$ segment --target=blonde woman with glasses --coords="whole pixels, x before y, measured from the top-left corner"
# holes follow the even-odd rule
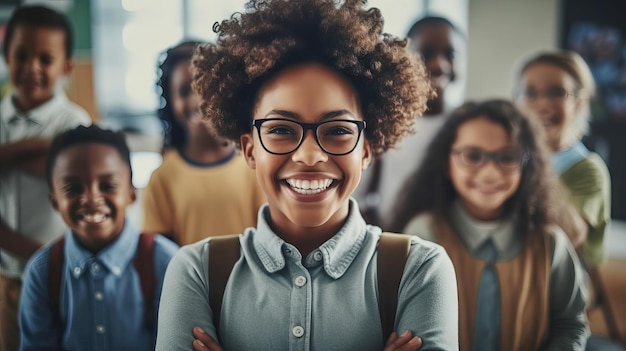
[[[595,91],[595,84],[589,68],[577,53],[566,51],[543,52],[524,61],[518,74],[515,89],[515,100],[517,105],[532,118],[538,120],[543,127],[548,144],[552,152],[552,164],[571,201],[573,212],[579,216],[578,229],[568,232],[573,244],[581,251],[584,263],[596,266],[604,261],[603,241],[610,219],[610,179],[607,167],[601,158],[596,153],[589,151],[581,141],[588,129],[588,119],[590,115],[590,101]]]

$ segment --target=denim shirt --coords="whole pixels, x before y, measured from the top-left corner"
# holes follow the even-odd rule
[[[118,238],[95,255],[80,245],[72,231],[66,233],[64,251],[65,257],[61,284],[59,314],[63,327],[59,330],[51,308],[49,295],[49,278],[50,244],[39,250],[28,263],[25,273],[19,313],[22,343],[21,350],[88,350],[96,351],[105,350],[154,350],[155,330],[147,330],[145,322],[143,297],[138,274],[133,264],[140,233],[127,221],[123,230]],[[177,245],[160,235],[156,235],[154,244],[155,296],[153,300],[157,307],[166,267],[171,258],[178,249]]]
[[[349,215],[343,227],[332,237],[303,259],[298,249],[275,234],[270,227],[270,213],[267,205],[260,209],[257,228],[249,228],[240,238],[242,256],[234,266],[225,290],[220,323],[220,343],[225,350],[382,350],[384,343],[378,307],[376,256],[381,228],[366,225],[359,212],[356,202],[351,199]],[[395,330],[401,333],[408,329],[424,340],[421,350],[458,350],[458,311],[456,281],[451,261],[443,249],[438,245],[413,237],[409,256],[400,285],[395,325]],[[182,248],[173,259],[167,271],[161,302],[156,350],[189,350],[193,341],[192,328],[198,325],[215,338],[216,334],[208,301],[208,249],[210,238]]]

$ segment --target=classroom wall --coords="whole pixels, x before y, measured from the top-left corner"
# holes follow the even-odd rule
[[[512,89],[515,65],[522,56],[526,56],[538,50],[558,47],[559,21],[559,0],[469,0],[469,17],[468,32],[469,38],[467,84],[466,99],[479,99],[495,97],[510,98]]]

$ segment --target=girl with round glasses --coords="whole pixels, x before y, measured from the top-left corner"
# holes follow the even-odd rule
[[[182,248],[169,265],[161,301],[156,350],[187,350],[193,343],[195,350],[418,350],[458,350],[458,336],[456,286],[452,264],[441,246],[414,237],[409,239],[407,260],[398,289],[393,332],[384,333],[377,305],[379,296],[377,259],[381,228],[366,224],[352,195],[364,170],[375,156],[392,147],[412,129],[413,119],[425,110],[430,91],[424,66],[406,50],[406,41],[383,33],[383,17],[378,9],[366,7],[364,0],[252,1],[247,4],[245,12],[237,13],[217,26],[217,47],[200,46],[194,57],[194,87],[201,97],[203,115],[213,121],[220,134],[239,142],[248,165],[254,170],[269,202],[260,209],[257,224],[239,236],[240,255],[228,278],[220,311],[213,311],[208,296],[207,256],[219,239],[208,239]]]
[[[584,350],[587,334],[584,293],[579,281],[581,274],[577,256],[567,237],[557,224],[557,214],[562,207],[554,190],[557,180],[550,170],[547,151],[537,126],[507,101],[494,100],[478,103],[468,103],[453,112],[429,147],[424,164],[405,185],[406,192],[397,204],[395,227],[443,245],[454,263],[459,290],[459,341],[461,350]]]
[[[588,119],[590,115],[590,100],[595,91],[594,81],[588,66],[577,53],[566,51],[553,51],[538,54],[528,59],[522,65],[516,81],[517,105],[542,125],[552,153],[552,164],[566,190],[571,206],[570,212],[575,213],[579,219],[579,224],[575,230],[568,233],[575,246],[581,248],[585,263],[595,266],[600,264],[604,261],[603,241],[610,219],[610,179],[607,167],[601,158],[596,153],[589,151],[581,141],[588,128]]]

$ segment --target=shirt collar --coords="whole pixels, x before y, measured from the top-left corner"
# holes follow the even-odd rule
[[[518,238],[513,226],[514,221],[507,217],[494,221],[480,221],[470,216],[463,207],[458,198],[451,207],[451,218],[456,228],[464,228],[457,231],[459,235],[471,253],[476,254],[483,244],[490,238],[493,242],[500,258],[506,253],[511,250]]]
[[[136,251],[138,242],[139,234],[132,224],[127,220],[123,229],[118,238],[100,251],[95,255],[83,247],[76,238],[75,234],[70,230],[66,236],[65,253],[66,260],[75,278],[79,278],[89,267],[92,263],[97,262],[101,264],[118,277],[126,268],[134,258]]]
[[[557,174],[559,175],[581,160],[587,157],[589,151],[580,140],[570,147],[564,150],[559,151],[553,154],[552,159],[553,166]]]
[[[0,118],[1,118],[3,122],[8,123],[16,118],[18,118],[17,111],[14,105],[12,96],[8,96],[4,98],[3,98],[0,104]]]
[[[334,279],[340,278],[346,271],[363,246],[366,232],[366,225],[359,211],[356,201],[351,198],[349,205],[349,214],[343,227],[333,236],[312,253],[318,251],[323,255],[324,269],[328,275]],[[253,236],[254,248],[266,270],[271,273],[281,270],[285,265],[284,251],[294,249],[292,245],[287,243],[272,231],[269,224],[270,218],[269,206],[265,204],[259,212],[257,230]]]
[[[24,118],[38,124],[44,124],[47,119],[52,115],[54,110],[68,102],[67,98],[62,91],[56,91],[50,100],[39,106],[26,112],[20,111],[16,108],[14,101],[15,95],[12,95],[8,98],[3,99],[0,108],[1,118],[7,123],[8,123],[20,118]]]

